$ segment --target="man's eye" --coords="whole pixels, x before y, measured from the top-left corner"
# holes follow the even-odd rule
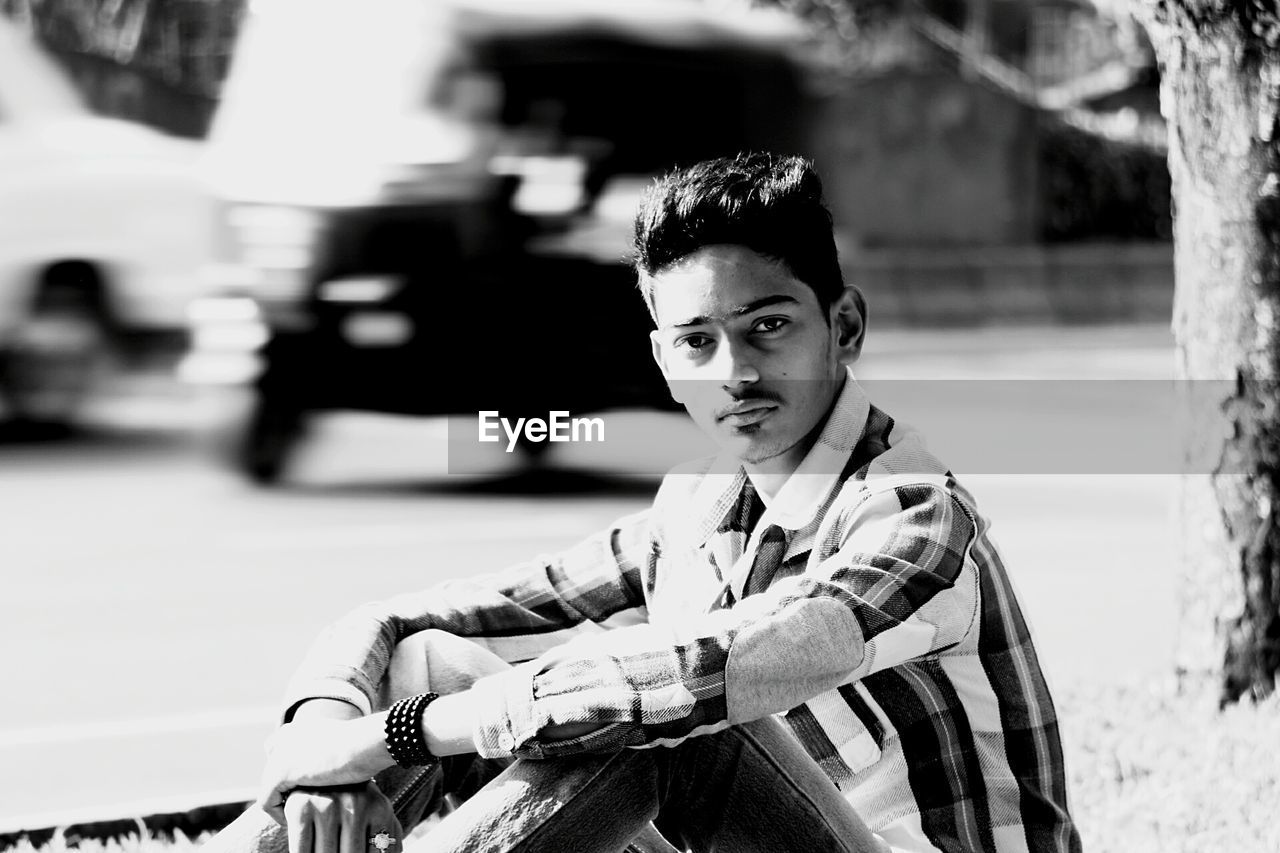
[[[766,333],[771,333],[780,331],[791,323],[787,318],[781,317],[768,317],[760,320],[754,326],[754,331]]]
[[[678,346],[686,348],[696,351],[704,349],[712,343],[711,338],[703,335],[690,335],[679,339],[676,343]]]

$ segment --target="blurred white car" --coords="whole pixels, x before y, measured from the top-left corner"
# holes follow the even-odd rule
[[[187,306],[200,289],[201,271],[211,255],[212,207],[194,169],[200,144],[164,135],[138,124],[91,115],[62,73],[24,32],[0,18],[0,394],[8,417],[51,423],[72,422],[103,370],[120,354],[136,355],[159,341],[182,335]]]

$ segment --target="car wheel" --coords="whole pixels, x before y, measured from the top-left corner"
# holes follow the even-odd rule
[[[262,485],[271,485],[280,482],[286,474],[289,461],[305,434],[305,412],[296,407],[281,403],[259,393],[243,435],[239,451],[238,468],[253,481]]]
[[[112,353],[109,334],[101,315],[86,299],[70,294],[59,294],[57,298],[44,298],[10,340],[3,371],[3,392],[10,419],[50,426],[69,426],[75,422],[108,371]]]

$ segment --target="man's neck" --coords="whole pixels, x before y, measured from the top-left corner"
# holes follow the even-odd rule
[[[768,463],[776,461],[772,459],[765,463],[757,464],[744,463],[744,468],[747,476],[767,508],[774,500],[799,463],[784,468],[770,469]]]
[[[838,400],[847,380],[847,375],[842,378],[825,414],[805,438],[795,446],[782,454],[757,463],[743,462],[743,469],[766,506],[770,505],[786,483],[798,468],[824,429]]]

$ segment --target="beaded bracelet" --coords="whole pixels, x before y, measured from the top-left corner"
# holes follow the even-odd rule
[[[400,700],[392,705],[385,722],[384,731],[385,742],[389,753],[397,765],[407,768],[432,764],[438,759],[430,752],[422,732],[422,718],[427,706],[439,696],[434,693],[423,693]]]

